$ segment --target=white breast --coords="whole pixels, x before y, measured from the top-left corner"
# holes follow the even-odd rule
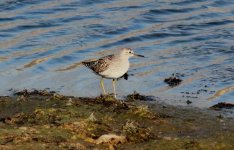
[[[130,65],[128,59],[123,59],[125,60],[114,60],[105,71],[101,72],[100,75],[106,78],[118,78],[124,75],[128,70]]]

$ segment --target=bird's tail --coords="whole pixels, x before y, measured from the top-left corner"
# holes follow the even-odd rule
[[[93,60],[88,60],[80,62],[83,64],[83,65],[89,68],[93,65],[96,60],[97,59],[91,59]]]

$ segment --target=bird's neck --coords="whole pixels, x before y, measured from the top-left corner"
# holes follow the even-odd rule
[[[128,61],[129,58],[130,57],[123,54],[119,54],[119,56],[118,56],[121,60],[126,61]]]

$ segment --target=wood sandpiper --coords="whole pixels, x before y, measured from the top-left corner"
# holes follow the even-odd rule
[[[102,89],[104,95],[106,95],[106,93],[104,85],[103,78],[112,79],[112,86],[115,99],[116,97],[116,93],[115,86],[116,80],[124,75],[128,70],[130,65],[129,60],[130,57],[136,56],[140,57],[144,57],[143,55],[135,54],[132,49],[128,48],[123,48],[116,54],[110,55],[99,58],[100,59],[95,59],[84,61],[81,63],[90,69],[96,74],[100,76],[101,76],[100,85],[100,86]]]

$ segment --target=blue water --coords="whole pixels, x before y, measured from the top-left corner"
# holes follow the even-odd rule
[[[118,96],[125,96],[135,91],[148,95],[153,95],[168,103],[178,105],[187,105],[186,100],[192,101],[191,106],[202,107],[207,107],[215,103],[222,102],[234,103],[234,2],[229,0],[143,0],[58,0],[54,1],[42,0],[0,0],[0,95],[7,95],[11,93],[11,89],[16,90],[36,88],[41,89],[49,88],[67,95],[82,96],[96,96],[100,94],[99,83],[99,78],[88,70],[80,65],[81,61],[92,58],[96,58],[110,54],[123,47],[129,47],[139,54],[143,54],[147,58],[134,58],[130,60],[132,65],[129,71],[132,75],[127,81],[122,79],[117,84],[117,90]],[[178,73],[183,81],[180,85],[172,88],[162,81],[174,73]],[[111,93],[111,82],[106,80],[106,87]]]

